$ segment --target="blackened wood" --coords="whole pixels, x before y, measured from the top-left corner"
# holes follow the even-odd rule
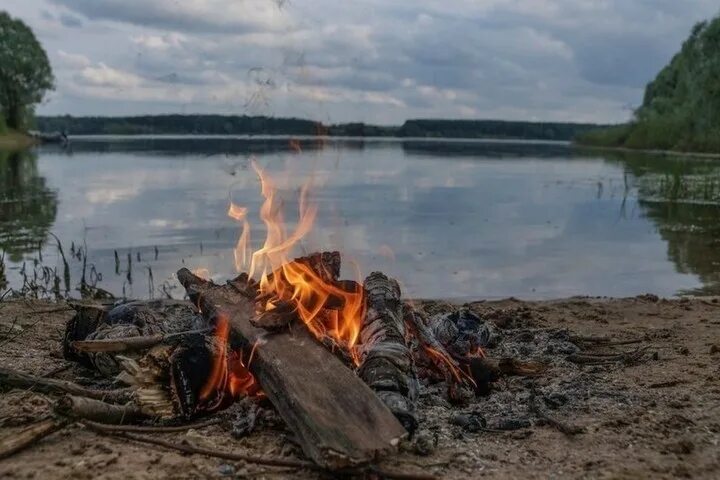
[[[203,329],[199,330],[193,330],[168,334],[158,334],[146,336],[113,338],[96,340],[73,341],[71,345],[75,351],[89,353],[116,353],[146,350],[163,343],[179,342],[184,336],[209,333],[211,329]]]
[[[273,334],[252,325],[251,320],[255,314],[255,302],[230,285],[242,279],[237,279],[222,287],[198,278],[186,269],[178,271],[178,278],[207,319],[211,320],[225,314],[231,325],[230,335],[233,348],[257,346],[249,367],[269,399],[293,432],[306,455],[322,467],[336,470],[375,461],[380,457],[395,451],[399,440],[408,433],[373,391],[318,342],[303,328],[295,328]]]
[[[77,314],[67,323],[63,347],[65,358],[75,361],[95,370],[108,377],[113,377],[121,371],[115,354],[145,348],[145,341],[139,337],[150,337],[150,344],[162,336],[208,327],[190,302],[167,300],[133,301],[110,308],[102,305],[81,305],[75,306]],[[138,337],[136,341],[126,341],[131,337]],[[82,342],[101,342],[96,345]],[[101,350],[92,350],[98,346]],[[116,350],[116,346],[125,350]]]
[[[341,256],[339,252],[334,251],[332,252],[320,252],[309,255],[305,257],[301,257],[294,260],[296,262],[304,264],[310,267],[315,272],[325,281],[331,283],[337,281],[340,275],[341,265]]]
[[[364,281],[364,290],[366,298],[366,311],[361,333],[361,364],[358,374],[378,395],[408,431],[413,432],[417,426],[417,419],[415,413],[415,405],[417,398],[418,382],[412,355],[406,343],[406,334],[404,320],[402,314],[401,294],[399,284],[394,280],[379,272],[374,272]]]
[[[421,313],[413,309],[411,305],[405,304],[402,309],[406,325],[420,346],[415,353],[418,357],[418,364],[424,364],[429,366],[428,370],[432,370],[432,374],[438,372],[448,387],[448,398],[455,403],[464,403],[473,397],[472,391],[478,384],[473,385],[468,375],[463,368],[444,347],[427,326]],[[485,388],[487,381],[482,387]]]
[[[460,362],[465,362],[467,358],[476,354],[480,350],[486,347],[490,343],[491,332],[488,324],[479,317],[467,309],[463,308],[451,312],[435,315],[426,322],[430,332],[444,347],[447,352]]]

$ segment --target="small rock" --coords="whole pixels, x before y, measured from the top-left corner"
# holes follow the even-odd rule
[[[718,344],[713,344],[710,348],[709,353],[712,355],[719,353],[720,353],[720,346],[716,345]]]
[[[423,431],[416,434],[413,442],[412,447],[413,452],[419,455],[424,456],[428,456],[432,454],[435,450],[437,446],[438,442],[438,435],[427,431]]]
[[[220,475],[227,476],[231,476],[235,474],[235,468],[233,465],[227,464],[222,464],[218,467],[218,471]]]
[[[688,347],[684,346],[680,346],[677,351],[682,355],[684,355],[686,356],[690,354]]]
[[[487,424],[486,419],[476,412],[472,412],[470,413],[461,413],[453,416],[450,421],[451,424],[462,427],[463,431],[474,433],[481,431],[486,428]]]
[[[527,419],[507,418],[502,418],[491,424],[490,427],[491,429],[508,431],[517,430],[525,428],[529,428],[531,426],[531,422]]]

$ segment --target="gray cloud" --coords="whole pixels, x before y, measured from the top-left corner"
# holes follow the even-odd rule
[[[203,2],[189,2],[173,0],[51,0],[51,2],[65,7],[93,20],[108,20],[167,30],[208,33],[235,33],[269,29],[276,30],[287,25],[276,2],[272,0],[211,0]]]
[[[410,117],[433,116],[596,121],[619,121],[628,117],[627,104],[639,103],[643,87],[679,48],[694,22],[718,13],[717,0],[524,0],[422,0],[342,2],[335,0],[307,0],[279,5],[277,0],[209,0],[203,3],[166,0],[27,0],[9,9],[29,21],[46,44],[58,76],[58,92],[40,111],[54,113],[182,112],[186,111],[296,115],[336,121],[398,122]]]
[[[76,16],[66,13],[60,13],[59,19],[62,25],[69,28],[79,28],[83,26],[82,20]]]

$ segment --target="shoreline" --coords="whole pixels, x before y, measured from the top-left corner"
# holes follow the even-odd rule
[[[625,147],[602,146],[585,144],[572,141],[571,140],[570,145],[575,148],[580,148],[594,150],[598,150],[633,153],[643,153],[653,155],[686,157],[706,159],[720,159],[720,153],[698,152],[679,151],[673,150],[651,149],[640,149]]]
[[[0,149],[8,151],[22,150],[33,146],[38,143],[36,139],[24,133],[18,132],[10,129],[7,133],[0,133]]]

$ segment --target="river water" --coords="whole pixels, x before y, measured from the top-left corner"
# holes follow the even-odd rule
[[[262,202],[257,176],[250,166],[252,158],[278,182],[291,230],[300,186],[310,179],[319,211],[316,227],[297,249],[298,254],[319,249],[340,249],[345,255],[344,277],[378,269],[399,278],[407,297],[468,299],[501,297],[548,298],[588,295],[626,296],[644,294],[720,293],[720,164],[710,160],[694,160],[655,155],[582,151],[564,143],[390,139],[292,139],[281,137],[96,137],[74,138],[67,149],[49,145],[21,154],[0,153],[0,249],[4,254],[6,284],[13,288],[46,282],[56,274],[60,289],[75,295],[85,263],[85,281],[118,295],[133,297],[183,296],[172,275],[181,266],[207,269],[218,282],[235,274],[232,250],[241,228],[227,213],[229,199],[250,208],[253,245],[259,247],[266,233],[257,213]],[[59,238],[68,267],[69,280],[55,240]]]

